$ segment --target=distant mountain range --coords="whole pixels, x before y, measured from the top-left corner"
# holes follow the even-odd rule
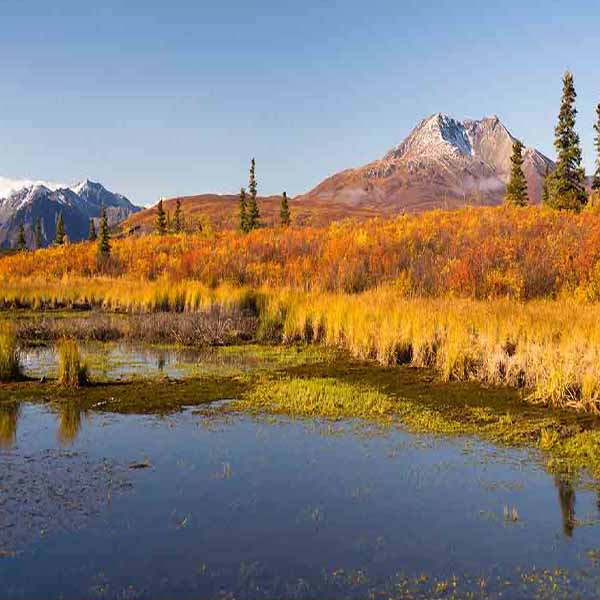
[[[440,112],[422,120],[402,142],[381,158],[361,167],[345,170],[329,177],[307,193],[297,196],[291,201],[292,217],[296,224],[320,225],[350,217],[360,220],[410,211],[420,211],[435,208],[453,208],[468,204],[494,205],[502,202],[510,174],[510,159],[515,138],[496,116],[460,121]],[[0,245],[9,246],[16,242],[19,224],[25,224],[27,241],[31,244],[33,240],[33,224],[39,216],[43,223],[43,239],[45,246],[54,239],[57,215],[62,211],[69,239],[75,241],[87,238],[90,218],[99,218],[102,203],[106,206],[111,224],[123,221],[124,232],[146,233],[153,230],[155,207],[141,211],[122,195],[109,192],[100,184],[86,180],[73,187],[37,182],[26,182],[20,187],[9,180],[0,178],[0,197],[3,187],[11,191],[0,203]],[[184,212],[195,230],[200,223],[219,229],[237,228],[237,195],[205,194],[180,198]],[[531,203],[539,203],[545,171],[555,169],[554,162],[533,147],[524,150],[524,167]],[[278,223],[279,196],[258,198],[263,223],[269,225]],[[176,198],[165,201],[166,211],[174,213]]]
[[[502,202],[510,173],[510,159],[515,138],[496,116],[475,120],[459,121],[445,114],[437,113],[422,120],[404,140],[380,159],[361,167],[343,171],[328,178],[307,193],[298,197],[296,201],[327,200],[392,212],[421,210],[439,207],[455,207],[467,204],[496,204]],[[534,148],[526,148],[524,152],[524,171],[528,184],[530,201],[535,204],[540,201],[543,180],[546,168],[553,170],[555,165],[549,158]]]
[[[135,206],[123,195],[111,192],[102,185],[87,179],[72,187],[63,187],[58,184],[50,184],[38,182],[23,182],[23,186],[19,187],[18,182],[12,182],[7,196],[0,199],[0,246],[7,247],[13,246],[17,240],[19,225],[24,224],[28,245],[32,247],[34,239],[34,226],[37,219],[41,219],[43,246],[49,245],[54,239],[58,214],[62,213],[67,235],[70,241],[79,241],[87,238],[90,219],[99,219],[102,206],[106,206],[109,224],[113,225],[120,222],[141,209]]]

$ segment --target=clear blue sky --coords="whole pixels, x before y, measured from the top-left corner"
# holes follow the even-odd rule
[[[372,1],[205,0],[35,1],[0,0],[0,175],[71,182],[88,176],[142,204],[154,203],[159,196],[208,192],[234,192],[246,182],[249,158],[256,156],[259,193],[301,193],[336,171],[376,159],[401,140],[422,117],[439,110],[461,118],[498,114],[515,135],[553,157],[553,128],[558,110],[563,70],[573,70],[578,95],[579,125],[587,170],[592,169],[594,107],[600,100],[600,2],[595,0],[445,1],[412,0]]]

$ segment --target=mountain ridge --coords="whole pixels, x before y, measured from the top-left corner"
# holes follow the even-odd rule
[[[19,225],[24,224],[27,244],[32,247],[34,240],[34,225],[39,218],[42,224],[42,242],[44,246],[50,245],[55,236],[58,213],[62,213],[68,237],[72,241],[79,241],[88,237],[89,219],[98,219],[103,205],[106,207],[109,224],[113,225],[125,219],[131,214],[140,210],[124,196],[107,190],[102,184],[86,179],[70,187],[58,187],[53,189],[40,182],[36,182],[17,189],[4,198],[0,198],[0,246],[6,247],[14,245],[18,235]]]

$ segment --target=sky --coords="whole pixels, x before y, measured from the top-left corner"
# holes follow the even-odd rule
[[[137,205],[155,204],[159,197],[215,192],[235,193],[246,184],[250,159],[255,156],[259,194],[303,193],[334,172],[373,161],[399,143],[422,118],[438,111],[462,119],[497,114],[515,136],[553,157],[553,132],[559,106],[563,72],[568,68],[574,73],[579,109],[577,124],[588,172],[594,165],[593,125],[600,94],[599,44],[600,0],[542,1],[346,0],[205,0],[49,1],[0,0],[0,176],[72,183],[87,177],[129,197]]]

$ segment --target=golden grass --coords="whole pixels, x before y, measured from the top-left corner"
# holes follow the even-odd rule
[[[70,388],[76,388],[84,386],[89,382],[87,365],[81,359],[78,345],[74,340],[64,339],[59,342],[57,347],[58,353],[58,381],[60,385]]]
[[[243,305],[255,302],[252,291],[248,288],[228,285],[211,288],[197,282],[189,281],[174,282],[167,279],[149,281],[124,278],[100,277],[65,276],[59,279],[48,279],[40,277],[14,279],[3,283],[0,295],[0,303],[8,307],[39,309],[76,308],[96,308],[117,312],[196,311],[208,309],[217,304],[224,306]]]
[[[22,378],[19,354],[14,328],[9,323],[0,323],[0,381],[13,381]]]
[[[596,411],[600,410],[600,305],[578,302],[565,296],[555,300],[533,300],[525,302],[505,299],[476,300],[463,298],[429,298],[407,297],[405,289],[397,284],[380,287],[357,294],[334,293],[263,287],[256,289],[225,284],[212,288],[195,281],[147,281],[122,278],[69,276],[59,280],[15,279],[2,288],[4,303],[33,308],[91,306],[113,311],[139,312],[172,311],[194,312],[215,306],[246,308],[261,316],[258,337],[266,335],[271,339],[282,333],[284,341],[313,341],[348,351],[358,359],[374,359],[384,365],[407,363],[417,367],[435,367],[442,380],[476,380],[485,384],[526,388],[529,401]]]
[[[382,288],[356,295],[336,294],[301,294],[283,291],[272,296],[269,311],[284,315],[283,333],[286,340],[317,340],[333,347],[346,349],[357,358],[372,358],[383,364],[408,363],[417,367],[434,366],[443,380],[477,380],[487,384],[527,388],[530,401],[599,411],[600,405],[600,306],[584,305],[569,301],[542,300],[525,303],[505,300],[481,301],[454,299],[408,299],[397,296],[394,289]]]

